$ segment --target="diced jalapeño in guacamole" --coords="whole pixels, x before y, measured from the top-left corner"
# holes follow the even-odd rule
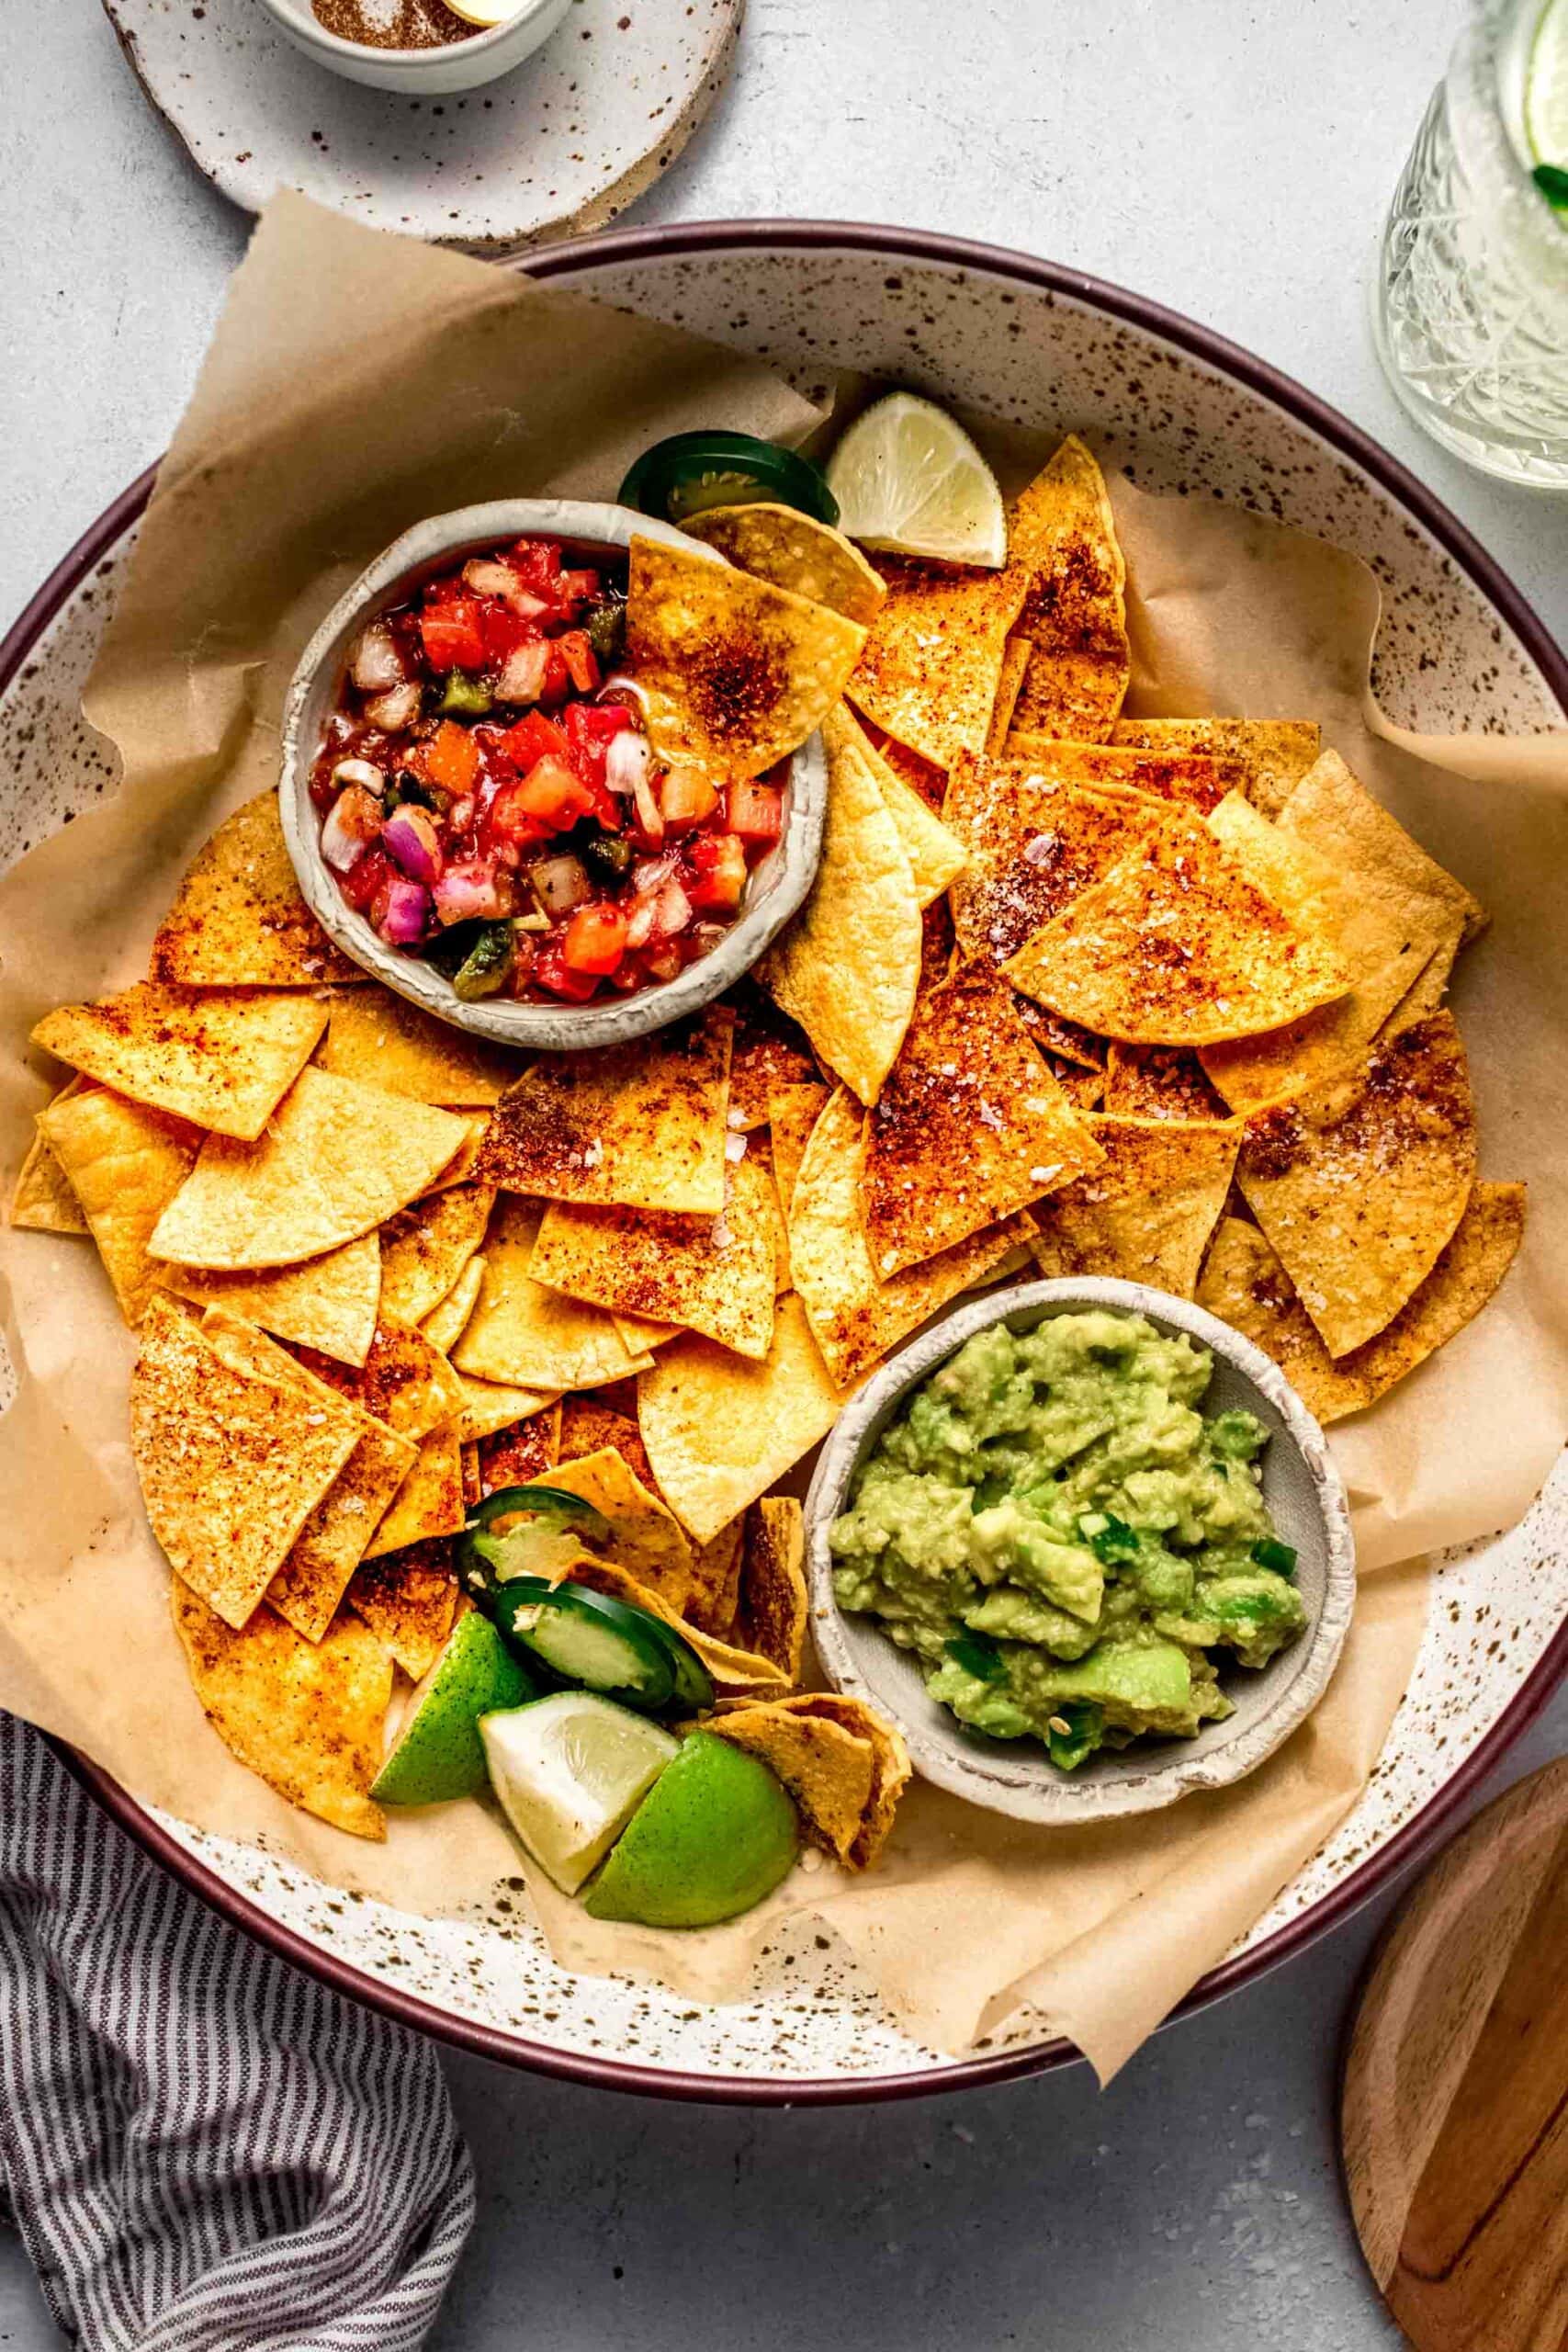
[[[1222,1658],[1258,1669],[1304,1628],[1305,1609],[1289,1573],[1295,1556],[1279,1539],[1259,1488],[1266,1428],[1247,1411],[1201,1412],[1213,1367],[1210,1353],[1183,1334],[1167,1338],[1144,1318],[1095,1310],[1062,1315],[1021,1336],[1000,1324],[976,1335],[917,1390],[874,1446],[830,1535],[840,1605],[878,1617],[892,1639],[919,1657],[929,1690],[964,1723],[996,1737],[1037,1737],[1062,1770],[1146,1734],[1186,1736],[1234,1712],[1217,1677]]]

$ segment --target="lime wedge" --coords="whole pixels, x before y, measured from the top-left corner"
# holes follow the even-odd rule
[[[895,392],[873,405],[843,434],[827,467],[827,481],[840,508],[840,527],[848,537],[874,548],[992,569],[1006,563],[1007,536],[1003,502],[997,481],[971,438],[952,417],[931,402],[908,392]]]
[[[703,1928],[734,1917],[760,1902],[787,1874],[798,1851],[798,1823],[793,1804],[773,1773],[755,1755],[699,1730],[691,1734],[631,1818],[584,1901],[593,1917],[631,1921],[661,1928]]]
[[[593,1693],[568,1690],[510,1711],[489,1713],[479,1724],[491,1784],[518,1838],[560,1887],[572,1894],[595,1868],[663,1770],[679,1753],[679,1741],[646,1718]]]
[[[1568,164],[1568,0],[1548,0],[1537,26],[1526,72],[1524,111],[1526,137],[1532,159],[1538,163]]]
[[[491,1622],[480,1613],[472,1611],[459,1618],[434,1668],[414,1694],[399,1736],[372,1787],[378,1801],[395,1805],[423,1805],[473,1793],[485,1787],[486,1769],[478,1720],[490,1711],[518,1706],[536,1694],[536,1684],[508,1650]]]

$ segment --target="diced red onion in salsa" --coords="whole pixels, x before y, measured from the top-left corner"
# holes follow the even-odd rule
[[[625,595],[614,559],[577,563],[558,541],[528,537],[443,571],[367,627],[350,650],[345,677],[311,774],[310,795],[321,817],[321,852],[346,901],[368,919],[385,943],[446,970],[459,995],[587,1001],[664,983],[712,949],[741,912],[750,870],[780,837],[784,816],[778,775],[716,789],[697,773],[661,764],[642,729],[642,695],[624,665]]]

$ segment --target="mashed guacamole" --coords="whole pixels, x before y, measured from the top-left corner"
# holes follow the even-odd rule
[[[1258,1463],[1269,1432],[1247,1411],[1200,1412],[1213,1367],[1210,1354],[1186,1336],[1164,1337],[1144,1318],[1095,1310],[1063,1315],[1019,1336],[1001,1324],[977,1334],[920,1386],[879,1439],[831,1535],[840,1605],[879,1617],[893,1640],[919,1656],[929,1690],[965,1724],[997,1737],[1039,1737],[1062,1770],[1144,1734],[1188,1736],[1233,1712],[1217,1678],[1221,1657],[1259,1668],[1304,1627],[1305,1611],[1292,1579],[1296,1555],[1278,1538],[1261,1495]]]

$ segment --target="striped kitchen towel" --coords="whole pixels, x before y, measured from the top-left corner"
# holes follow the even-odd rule
[[[473,2222],[474,2178],[432,2046],[333,1995],[241,1937],[151,1863],[85,1794],[31,1728],[0,1714],[0,2185],[59,2326],[86,2352],[411,2352],[423,2342]]]

